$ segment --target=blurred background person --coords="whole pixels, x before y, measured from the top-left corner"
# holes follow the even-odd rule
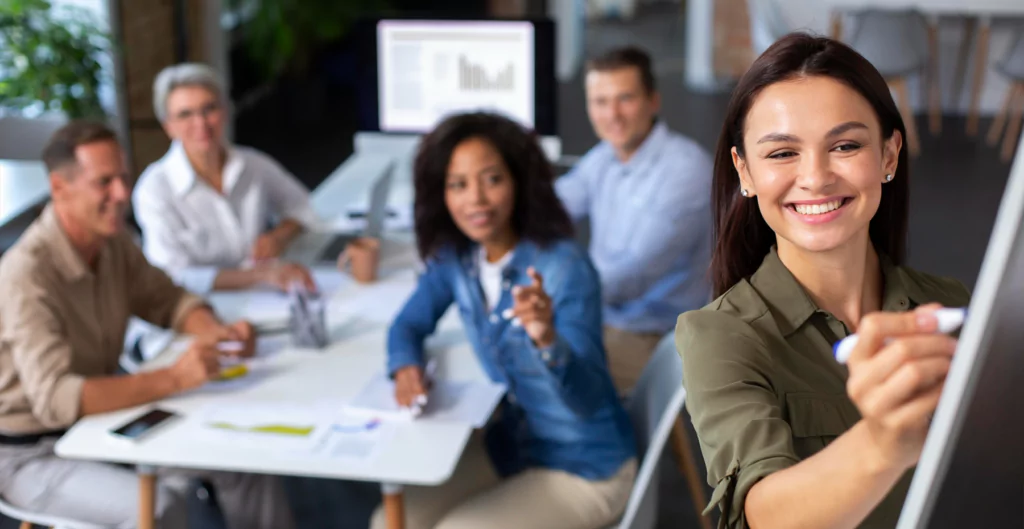
[[[279,260],[291,241],[315,222],[307,189],[273,159],[254,149],[229,145],[225,138],[227,100],[218,76],[207,65],[188,63],[165,68],[156,78],[153,87],[155,112],[173,143],[166,154],[147,168],[139,178],[133,197],[135,215],[143,233],[143,248],[148,260],[166,271],[178,282],[193,292],[244,289],[265,286],[286,290],[292,282],[299,282],[311,289],[315,288],[309,271],[301,265]]]
[[[695,142],[670,130],[657,116],[661,103],[649,56],[640,48],[628,47],[609,51],[588,62],[585,80],[587,111],[590,121],[601,142],[590,150],[569,173],[556,181],[556,190],[573,220],[590,219],[590,255],[601,277],[604,312],[604,341],[612,377],[620,393],[625,394],[633,388],[658,342],[672,329],[679,313],[702,307],[711,298],[707,273],[711,249],[710,183],[712,170],[711,157]]]

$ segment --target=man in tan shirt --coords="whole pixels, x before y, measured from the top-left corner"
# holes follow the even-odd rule
[[[73,121],[54,134],[42,155],[50,176],[52,202],[0,261],[0,493],[8,502],[25,509],[118,528],[136,526],[138,481],[132,471],[111,465],[60,459],[53,454],[54,440],[81,417],[145,404],[200,386],[220,374],[218,340],[239,340],[247,344],[242,354],[253,354],[253,328],[245,321],[226,326],[201,299],[176,286],[162,271],[150,265],[123,227],[130,196],[123,154],[112,131],[99,124]],[[285,494],[272,477],[222,473],[206,475],[214,485],[229,528],[289,528],[294,526]],[[127,325],[131,315],[196,337],[188,351],[170,368],[123,376],[115,375]],[[186,527],[185,499],[165,485],[157,493],[157,513],[163,529]]]

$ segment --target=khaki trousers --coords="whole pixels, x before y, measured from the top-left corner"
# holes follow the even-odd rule
[[[664,333],[637,333],[611,327],[606,325],[603,330],[603,337],[606,350],[609,370],[615,387],[621,398],[627,396],[635,386],[658,344],[664,337]]]
[[[475,433],[471,438],[464,454],[452,476],[446,483],[436,487],[405,487],[404,498],[407,529],[601,529],[610,525],[620,517],[628,501],[637,470],[636,460],[632,459],[623,464],[614,475],[603,481],[590,481],[569,473],[548,469],[531,469],[504,480],[497,476],[486,453],[481,434]],[[378,507],[371,520],[371,529],[386,529],[386,522],[382,507]]]

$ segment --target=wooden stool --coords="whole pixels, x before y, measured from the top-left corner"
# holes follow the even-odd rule
[[[1002,147],[1000,151],[1000,158],[1005,163],[1011,160],[1015,151],[1022,124],[1022,114],[1024,114],[1024,81],[1014,81],[1008,90],[1000,111],[993,121],[986,138],[988,145],[992,146],[996,145],[1005,127]]]

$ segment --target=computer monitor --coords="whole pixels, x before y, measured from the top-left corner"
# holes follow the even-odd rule
[[[1024,361],[1024,153],[1022,141],[1006,187],[959,342],[931,427],[902,511],[898,529],[998,527],[1024,527]]]
[[[445,117],[454,113],[483,110],[504,114],[543,135],[556,136],[556,93],[554,23],[547,20],[446,20],[388,18],[362,21],[357,30],[361,54],[361,130],[377,132],[422,134],[428,132]]]

